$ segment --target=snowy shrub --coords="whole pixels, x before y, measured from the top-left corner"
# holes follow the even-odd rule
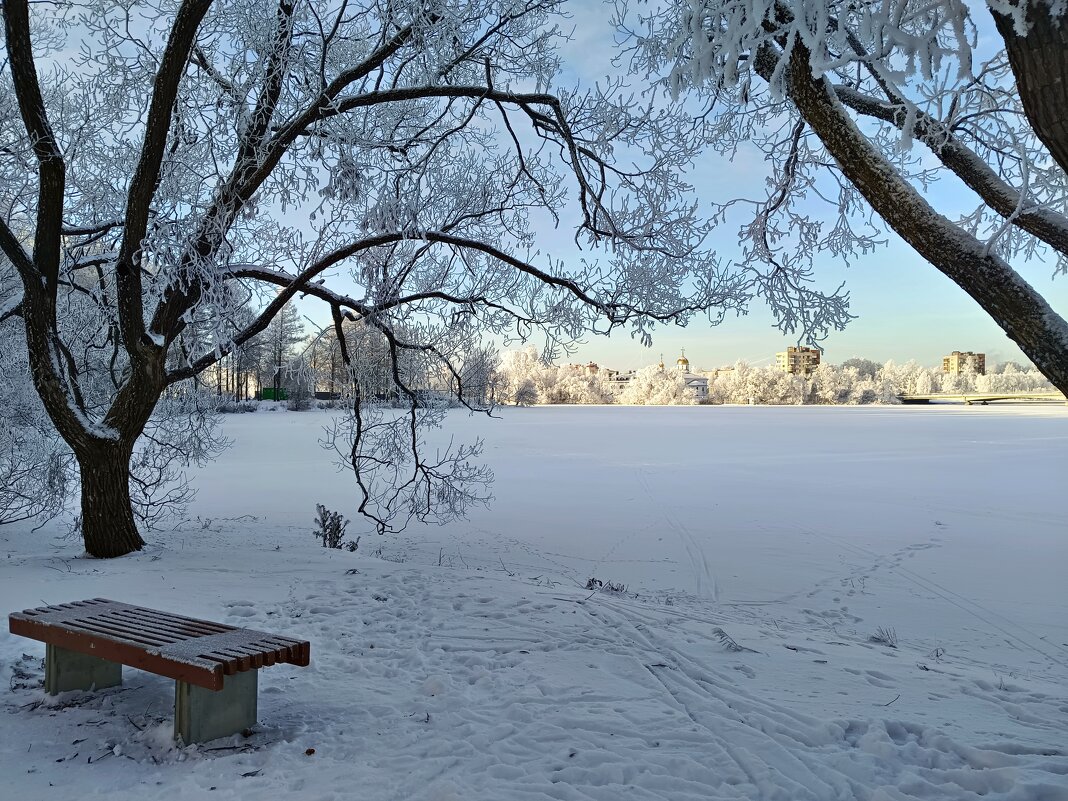
[[[519,384],[514,393],[512,399],[517,406],[530,405],[536,403],[538,400],[537,388],[531,379],[525,379]]]
[[[891,648],[897,648],[897,637],[895,628],[885,627],[878,627],[874,634],[869,637],[869,642],[886,645]]]
[[[358,549],[359,536],[355,541],[344,543],[345,530],[350,521],[343,519],[340,513],[328,510],[323,504],[316,504],[317,516],[314,521],[316,528],[312,534],[320,539],[324,548],[339,549],[346,546],[349,551],[354,551]]]
[[[57,436],[35,427],[12,427],[0,434],[0,525],[34,519],[42,521],[55,517],[65,509],[74,481],[73,461],[69,451]]]
[[[3,421],[0,425],[0,525],[35,519],[42,522],[62,513],[76,488],[77,473],[73,454],[55,431],[30,381],[28,355],[24,345],[18,338],[20,318],[11,317],[0,321],[0,405]],[[6,288],[11,286],[10,266],[0,259],[0,308],[4,305]]]
[[[312,407],[310,395],[306,392],[296,392],[287,400],[286,407],[288,411],[307,411]]]
[[[594,577],[590,577],[587,581],[584,589],[597,591],[601,590],[616,593],[624,593],[627,586],[619,582],[603,581]]]
[[[300,374],[290,390],[286,405],[287,411],[306,411],[312,408],[312,404],[313,398],[312,391],[303,374]]]
[[[227,400],[217,405],[216,409],[219,413],[228,414],[235,414],[252,413],[257,411],[257,404],[252,401],[239,401]]]

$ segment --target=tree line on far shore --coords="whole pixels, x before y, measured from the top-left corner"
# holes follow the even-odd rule
[[[900,403],[899,395],[943,393],[1013,393],[1055,391],[1052,385],[1036,368],[1006,361],[982,375],[972,371],[951,373],[909,361],[905,363],[887,362],[883,364],[856,357],[837,365],[822,363],[809,375],[785,373],[776,366],[754,366],[740,360],[731,368],[708,372],[708,398],[698,400],[677,369],[656,365],[639,370],[619,393],[611,391],[602,374],[570,366],[554,366],[539,358],[533,348],[505,353],[492,381],[498,404],[596,404],[613,403],[639,405],[745,404],[836,404],[847,405]]]
[[[487,348],[466,359],[462,372],[464,394],[472,403],[505,405],[566,404],[672,405],[717,404],[834,405],[895,404],[908,394],[1011,393],[1055,391],[1051,383],[1035,367],[1010,361],[997,364],[983,375],[969,369],[957,374],[911,361],[881,363],[856,357],[837,364],[823,363],[808,375],[785,373],[775,365],[759,366],[738,360],[732,367],[700,373],[708,379],[708,397],[698,398],[675,367],[652,365],[636,371],[627,382],[612,381],[603,368],[592,372],[583,365],[555,365],[545,360],[533,344],[499,354]],[[338,355],[339,344],[331,328],[309,337],[284,336],[272,327],[264,338],[264,351],[269,351],[257,373],[258,386],[268,390],[281,388],[291,410],[309,408],[317,394],[320,402],[348,403],[353,394],[352,382]],[[390,391],[389,360],[384,341],[362,327],[348,326],[346,338],[363,352],[361,375],[357,376],[362,395],[386,405],[400,400]],[[409,385],[419,388],[422,402],[455,404],[455,378],[437,371],[422,372],[415,362],[402,365]],[[204,377],[208,387],[217,388],[222,411],[251,410],[255,407],[240,403],[258,396],[248,383],[233,382],[213,374]]]

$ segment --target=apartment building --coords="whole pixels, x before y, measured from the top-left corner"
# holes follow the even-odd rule
[[[821,352],[818,348],[798,347],[791,346],[785,351],[776,354],[777,367],[784,372],[794,374],[807,375],[814,371],[820,363]]]
[[[943,372],[958,374],[970,371],[980,375],[985,374],[985,353],[955,351],[943,358]]]

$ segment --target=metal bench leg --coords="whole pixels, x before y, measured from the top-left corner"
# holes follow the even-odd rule
[[[101,689],[122,684],[121,664],[59,647],[51,644],[46,644],[45,669],[45,690],[50,695],[73,690]]]
[[[224,688],[219,691],[213,691],[180,681],[176,681],[175,698],[175,718],[174,733],[176,739],[180,738],[185,745],[200,743],[238,733],[255,725],[257,718],[257,704],[258,670],[249,670],[225,677]]]

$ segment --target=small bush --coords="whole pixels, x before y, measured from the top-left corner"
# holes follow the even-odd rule
[[[895,629],[887,627],[879,627],[874,634],[869,637],[869,642],[883,644],[891,648],[897,648],[897,637]]]
[[[317,516],[314,522],[317,528],[312,533],[322,541],[322,546],[326,548],[339,549],[346,546],[349,551],[354,551],[358,548],[359,536],[354,542],[344,543],[345,530],[350,521],[343,519],[340,513],[331,511],[321,504],[316,504]]]
[[[312,398],[309,392],[302,387],[298,386],[294,390],[292,394],[286,402],[286,407],[288,411],[306,411],[312,408]]]
[[[251,413],[257,411],[257,404],[251,401],[226,401],[216,406],[219,413]]]
[[[627,587],[621,583],[609,581],[602,581],[591,576],[586,583],[585,589],[590,590],[602,590],[617,593],[624,593]]]

